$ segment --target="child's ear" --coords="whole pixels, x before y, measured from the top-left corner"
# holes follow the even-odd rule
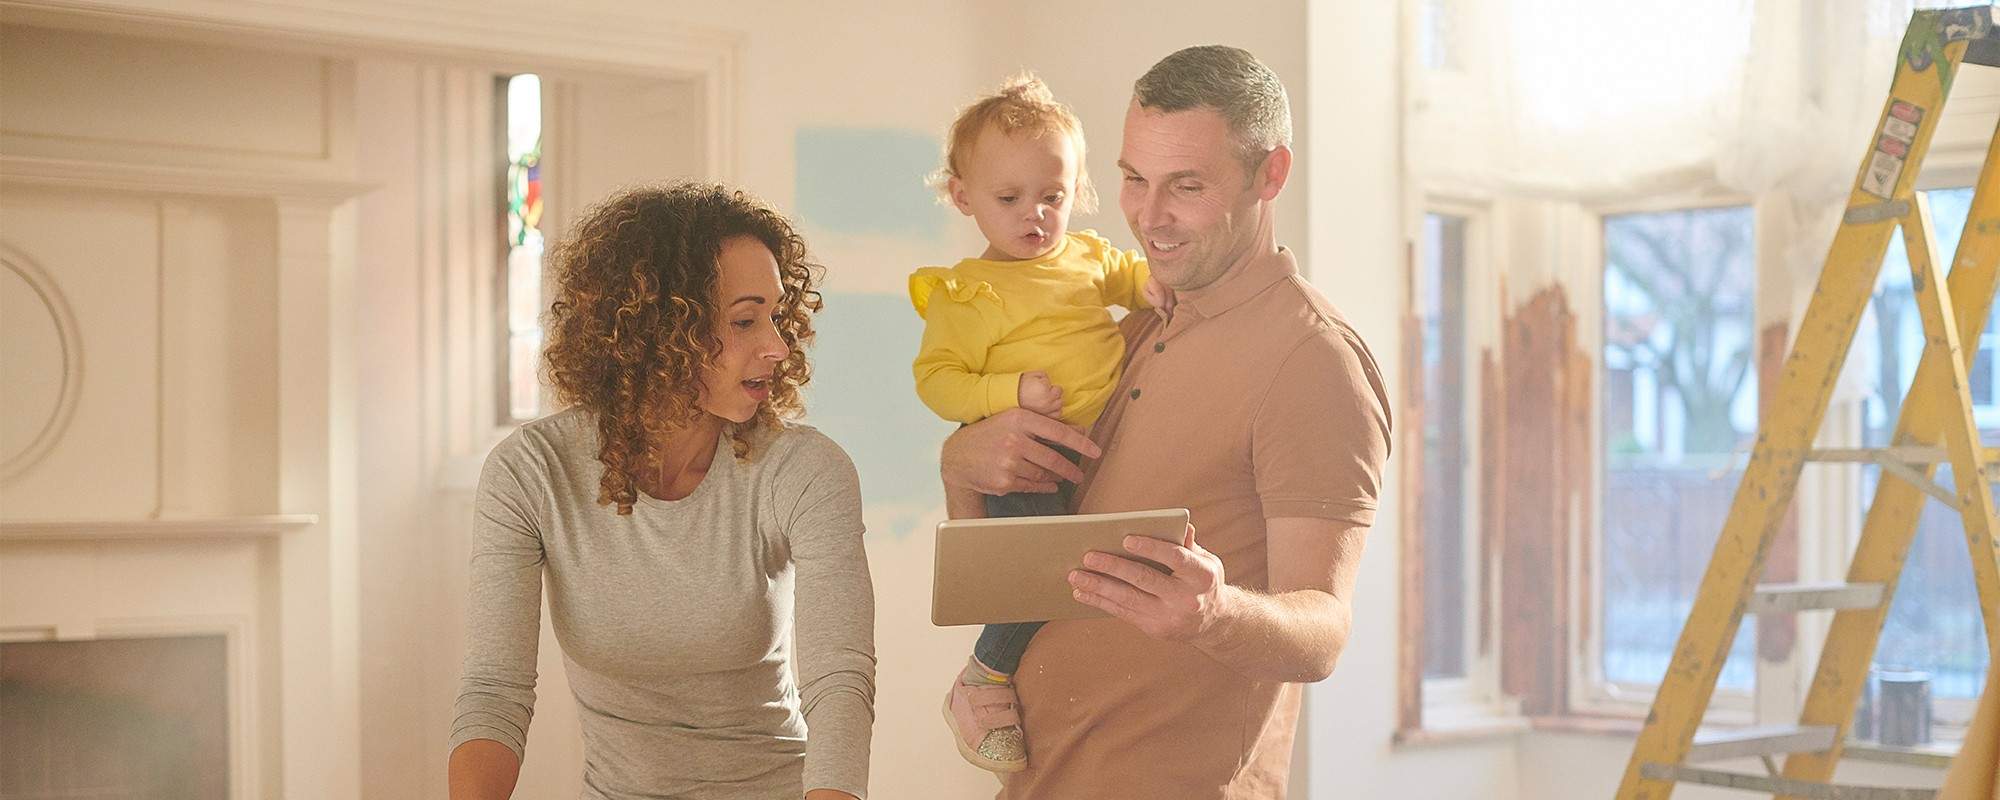
[[[953,176],[947,180],[947,191],[954,206],[965,216],[972,216],[973,212],[968,201],[963,183],[959,177]]]

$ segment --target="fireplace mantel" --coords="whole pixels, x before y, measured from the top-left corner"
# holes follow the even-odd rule
[[[122,540],[198,540],[268,538],[306,529],[318,523],[318,516],[311,514],[173,518],[144,520],[77,520],[0,522],[0,542],[32,541],[45,542]]]

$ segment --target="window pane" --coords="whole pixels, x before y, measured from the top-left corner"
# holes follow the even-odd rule
[[[1610,681],[1655,685],[1663,676],[1742,475],[1740,455],[1753,439],[1757,417],[1754,318],[1753,215],[1747,206],[1611,216],[1605,219],[1603,440],[1604,444],[1603,517],[1601,545],[1603,674]],[[1747,691],[1753,675],[1754,619],[1744,620],[1718,685]]]
[[[541,414],[537,367],[542,336],[540,325],[543,239],[540,223],[543,205],[541,166],[541,86],[537,75],[523,74],[504,79],[504,136],[506,177],[503,201],[506,213],[504,280],[500,309],[501,333],[507,342],[505,368],[501,371],[503,407],[507,421],[529,420]]]
[[[1456,70],[1459,66],[1459,59],[1455,51],[1458,8],[1455,0],[1424,0],[1419,4],[1418,39],[1418,58],[1423,67],[1434,70]]]
[[[1454,678],[1466,675],[1466,536],[1463,514],[1462,466],[1467,462],[1463,392],[1465,326],[1463,297],[1466,220],[1456,216],[1428,214],[1424,221],[1423,257],[1416,285],[1418,314],[1422,325],[1423,432],[1422,475],[1423,487],[1425,678]]]
[[[1875,656],[1877,665],[1931,672],[1934,697],[1976,698],[1990,660],[1960,516],[1941,504],[1927,500]],[[1900,232],[1893,238],[1854,348],[1870,388],[1864,411],[1865,445],[1886,446],[1893,437],[1894,427],[1923,350],[1924,332],[1912,289],[1910,267]],[[1971,188],[1928,191],[1940,251],[1932,256],[1941,263],[1951,262],[1970,210]],[[2000,409],[1993,408],[1992,344],[1988,338],[1971,373],[1976,412],[1983,439],[1991,444],[2000,430]],[[1880,467],[1870,466],[1863,469],[1863,491],[1857,501],[1865,512],[1880,479]],[[1952,486],[1949,465],[1940,469],[1936,479]],[[1987,330],[1995,329],[1990,315]]]

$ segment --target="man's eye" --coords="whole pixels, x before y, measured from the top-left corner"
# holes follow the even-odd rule
[[[1193,184],[1183,184],[1177,187],[1178,190],[1184,193],[1198,193],[1203,188],[1199,185]]]
[[[1141,177],[1134,175],[1124,175],[1124,181],[1128,183],[1138,184],[1142,184],[1146,181]]]

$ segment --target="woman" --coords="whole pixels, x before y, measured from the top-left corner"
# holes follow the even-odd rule
[[[865,794],[873,696],[872,589],[864,554],[858,481],[850,458],[824,434],[782,420],[797,413],[809,370],[802,350],[820,303],[804,244],[782,215],[741,193],[712,185],[681,184],[627,189],[588,211],[551,259],[561,287],[551,312],[545,367],[565,411],[524,425],[495,449],[485,464],[477,496],[467,653],[451,741],[450,784],[452,798],[504,798],[514,788],[533,704],[542,576],[582,722],[586,798],[669,797],[852,800]],[[798,649],[797,684],[792,679],[793,641]]]

